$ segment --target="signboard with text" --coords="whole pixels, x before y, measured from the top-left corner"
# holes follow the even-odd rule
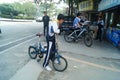
[[[98,10],[99,11],[105,10],[111,8],[115,6],[120,5],[120,0],[102,0],[99,5]]]

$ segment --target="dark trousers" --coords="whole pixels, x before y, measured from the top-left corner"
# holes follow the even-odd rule
[[[48,32],[48,25],[43,24],[45,25],[44,26],[43,31],[45,37]]]
[[[101,42],[103,40],[103,36],[104,32],[103,28],[99,27],[98,30],[96,39],[99,39]]]
[[[50,38],[46,38],[47,42],[47,51],[43,65],[43,67],[45,67],[50,64],[49,63],[50,60],[53,61],[55,57],[55,48],[56,50],[55,46],[56,48],[55,43],[55,38],[51,40],[48,39]]]

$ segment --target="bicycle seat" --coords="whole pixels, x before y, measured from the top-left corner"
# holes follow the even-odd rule
[[[35,35],[39,37],[43,36],[43,34],[38,33]]]

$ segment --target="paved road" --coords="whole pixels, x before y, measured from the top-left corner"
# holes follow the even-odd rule
[[[42,67],[43,59],[39,64],[38,62],[40,69],[41,67],[41,72],[38,77],[38,80],[120,80],[120,75],[119,77],[120,71],[120,50],[119,50],[107,42],[105,42],[105,41],[101,43],[98,41],[94,41],[94,43],[92,47],[86,47],[82,41],[81,41],[74,43],[69,43],[65,42],[62,35],[59,38],[59,49],[62,55],[64,55],[68,61],[68,66],[67,70],[61,73],[55,71],[49,72],[45,71]],[[28,46],[35,43],[37,40],[37,39],[34,34],[37,32],[42,32],[42,23],[28,22],[27,23],[21,22],[9,22],[5,23],[5,22],[1,24],[3,32],[0,38],[0,45],[2,49],[2,51],[0,51],[0,74],[0,80],[8,80],[12,78],[16,73],[18,71],[26,65],[31,60],[28,55]],[[6,46],[6,44],[11,47],[8,47],[3,50],[3,46]],[[41,41],[43,42],[45,41],[44,37],[41,37]],[[25,74],[29,73],[29,71],[26,73]],[[33,69],[32,69],[33,71],[35,70]],[[31,75],[34,76],[34,75],[35,74]],[[22,75],[25,73],[21,74]]]
[[[42,31],[40,28],[43,26],[41,24],[43,23],[29,22],[1,22],[0,25],[2,32],[2,34],[0,34],[0,45],[4,44],[17,40],[25,37],[30,36],[38,32]]]
[[[21,69],[27,62],[28,64],[29,59],[28,54],[28,46],[31,44],[35,43],[37,41],[31,40],[33,39],[37,36],[34,35],[39,32],[42,32],[41,26],[42,28],[42,23],[30,22],[6,22],[2,21],[0,24],[0,26],[2,30],[2,34],[0,34],[0,65],[1,63],[0,68],[0,80],[8,80],[15,74],[17,70]],[[29,41],[30,40],[32,41]]]

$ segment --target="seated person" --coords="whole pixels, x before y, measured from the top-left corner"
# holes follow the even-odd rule
[[[82,26],[81,21],[81,13],[77,13],[77,17],[74,19],[73,24],[73,28],[80,28]]]
[[[81,13],[77,13],[77,15],[73,22],[73,30],[77,30],[76,34],[79,35],[80,32],[82,28],[81,29],[82,25],[81,21],[82,21],[81,17]],[[74,37],[75,37],[75,36],[74,35]]]

